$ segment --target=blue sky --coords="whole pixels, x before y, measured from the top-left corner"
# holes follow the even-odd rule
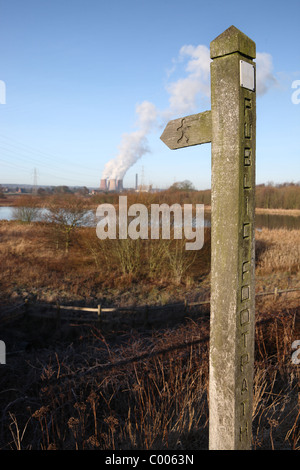
[[[160,140],[163,122],[160,115],[173,110],[173,118],[182,116],[180,107],[171,109],[170,100],[177,85],[191,76],[189,71],[195,51],[205,52],[212,40],[233,24],[256,42],[257,52],[267,54],[265,82],[266,92],[257,96],[257,183],[300,181],[299,147],[300,105],[292,103],[292,83],[300,78],[299,1],[277,2],[254,0],[250,2],[228,1],[136,0],[0,0],[0,79],[6,86],[5,104],[0,104],[0,183],[33,183],[35,168],[39,184],[97,187],[107,163],[126,148],[123,135],[136,136],[141,126],[137,106],[147,103],[146,110],[152,109],[154,117],[150,125],[145,127],[142,141],[144,152],[134,148],[140,156],[124,175],[124,186],[133,186],[136,172],[142,182],[158,187],[169,187],[173,182],[188,179],[199,189],[209,188],[211,175],[210,144],[174,151],[169,150]],[[208,78],[205,74],[205,67],[201,65],[200,72],[194,76],[203,82],[190,104],[187,114],[204,111],[210,108],[209,96],[204,92]]]

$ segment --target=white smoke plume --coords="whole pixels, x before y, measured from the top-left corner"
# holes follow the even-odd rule
[[[144,102],[136,106],[136,112],[138,116],[137,125],[137,130],[131,133],[127,133],[123,134],[121,143],[119,147],[119,152],[116,158],[108,162],[105,167],[102,176],[103,179],[109,178],[112,179],[123,179],[126,172],[134,163],[146,153],[150,151],[148,147],[147,136],[157,121],[157,111],[155,105],[145,100]]]
[[[207,101],[210,97],[210,50],[204,45],[185,45],[180,49],[178,57],[175,61],[175,69],[178,64],[184,64],[184,69],[185,77],[174,81],[168,84],[166,89],[169,94],[169,107],[165,110],[159,111],[154,104],[146,101],[136,106],[137,120],[137,130],[131,133],[123,134],[117,157],[109,161],[105,166],[102,176],[103,179],[123,179],[128,169],[133,165],[145,154],[151,151],[148,146],[147,135],[157,126],[163,127],[168,120],[175,117],[187,115],[199,109],[199,100]],[[276,79],[272,71],[273,67],[271,54],[265,53],[258,53],[256,61],[256,79],[257,95],[264,95],[271,87],[277,83]]]

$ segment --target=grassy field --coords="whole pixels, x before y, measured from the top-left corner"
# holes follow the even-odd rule
[[[93,228],[81,228],[72,234],[70,249],[67,253],[64,248],[64,234],[53,228],[52,224],[35,223],[25,224],[14,222],[0,221],[1,291],[1,301],[5,304],[21,300],[26,297],[49,302],[76,300],[94,301],[103,300],[106,304],[151,303],[159,304],[175,300],[182,300],[188,295],[190,300],[196,301],[201,290],[206,289],[209,283],[210,263],[210,230],[205,228],[205,241],[202,250],[189,252],[185,250],[184,240],[99,240]],[[300,282],[299,276],[300,264],[300,231],[280,229],[272,230],[264,229],[256,232],[256,283],[258,291],[272,287],[287,288]]]
[[[1,406],[0,449],[168,449],[185,450],[206,449],[208,445],[208,362],[209,304],[200,309],[197,319],[186,314],[182,322],[159,328],[121,329],[116,326],[106,330],[88,324],[64,323],[59,327],[49,319],[21,318],[11,323],[4,323],[1,328],[1,338],[7,344],[7,365],[1,368]],[[198,252],[186,252],[181,240],[171,242],[164,240],[135,242],[131,240],[99,242],[94,229],[81,228],[73,232],[68,252],[65,248],[63,232],[55,230],[53,224],[4,222],[0,222],[1,300],[2,312],[27,298],[32,302],[70,302],[80,305],[159,305],[183,300],[196,301],[209,298],[210,272],[210,230],[206,228],[204,248]],[[291,362],[291,343],[300,337],[299,292],[256,298],[256,341],[253,431],[253,449],[300,449],[300,397],[299,390],[300,366]],[[300,287],[300,230],[264,230],[256,233],[256,292]]]

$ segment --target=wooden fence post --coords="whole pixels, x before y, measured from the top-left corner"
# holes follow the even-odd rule
[[[98,318],[98,322],[100,328],[102,323],[101,310],[101,304],[98,304],[98,313],[97,311]]]

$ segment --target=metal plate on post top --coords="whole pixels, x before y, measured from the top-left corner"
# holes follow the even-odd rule
[[[240,83],[241,87],[246,88],[252,91],[255,91],[255,70],[254,65],[253,65],[248,62],[241,60],[240,61]]]

